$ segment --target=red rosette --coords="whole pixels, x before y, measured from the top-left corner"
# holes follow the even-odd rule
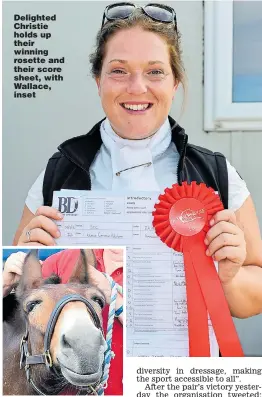
[[[223,205],[219,197],[212,188],[208,188],[204,183],[198,184],[193,181],[190,185],[183,181],[182,185],[175,184],[170,188],[166,188],[164,194],[159,196],[159,203],[155,204],[155,211],[153,214],[153,225],[158,236],[165,244],[176,251],[183,252],[183,237],[193,236],[200,233],[204,237],[209,228],[209,221],[216,212],[223,210]]]
[[[175,184],[170,188],[166,188],[163,195],[159,195],[159,203],[155,204],[153,215],[153,225],[157,234],[163,243],[169,247],[184,254],[188,315],[189,349],[190,356],[210,356],[209,332],[208,327],[208,313],[209,313],[222,356],[244,356],[236,331],[213,260],[205,254],[206,248],[204,242],[205,236],[209,228],[209,221],[217,212],[223,210],[223,205],[218,195],[212,188],[208,188],[204,183],[197,184],[195,181],[190,184],[184,181],[181,185]]]

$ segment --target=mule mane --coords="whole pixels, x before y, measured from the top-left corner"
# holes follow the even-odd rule
[[[3,321],[10,321],[14,315],[18,308],[19,304],[19,303],[14,293],[12,293],[3,298]]]
[[[50,274],[52,275],[43,281],[45,282],[43,283],[44,285],[49,284],[61,284],[61,279],[57,274],[53,273],[54,274]]]

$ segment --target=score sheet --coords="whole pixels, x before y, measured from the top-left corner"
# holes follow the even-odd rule
[[[152,212],[160,192],[128,193],[120,194],[108,191],[86,191],[62,190],[54,193],[53,206],[61,211],[64,215],[64,220],[57,222],[61,235],[56,244],[65,246],[72,245],[90,245],[94,246],[117,245],[126,246],[127,261],[126,278],[126,348],[127,356],[144,356],[175,357],[188,356],[188,336],[186,294],[183,255],[169,248],[156,236],[152,223]],[[212,356],[218,356],[219,352],[212,325],[209,319],[210,350]]]

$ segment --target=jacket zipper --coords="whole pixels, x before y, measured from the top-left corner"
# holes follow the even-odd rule
[[[177,167],[177,182],[180,186],[182,182],[181,180],[180,182],[179,174],[182,172],[183,168],[185,152],[185,149],[187,138],[186,134],[183,138],[183,144],[181,153],[179,161]]]

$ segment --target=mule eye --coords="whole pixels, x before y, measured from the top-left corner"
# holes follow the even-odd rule
[[[98,304],[101,308],[104,308],[105,304],[104,300],[101,298],[97,296],[93,296],[92,299],[92,300]]]
[[[33,310],[35,306],[36,306],[42,302],[41,300],[37,300],[35,301],[34,301],[27,303],[26,308],[26,312],[29,313]]]

